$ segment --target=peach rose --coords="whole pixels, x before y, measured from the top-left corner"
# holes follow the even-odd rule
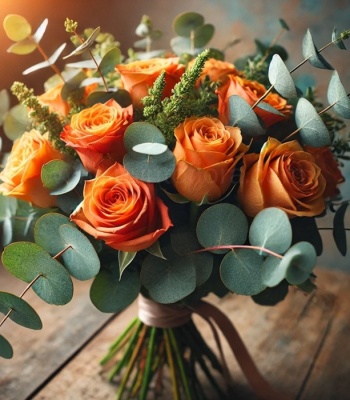
[[[303,149],[297,141],[282,143],[273,138],[269,138],[262,148],[260,154],[248,154],[243,157],[243,164],[241,168],[240,185],[238,192],[238,199],[244,212],[252,218],[260,211],[268,207],[278,207],[287,212],[290,217],[297,216],[317,216],[325,209],[324,194],[326,182],[322,174],[321,169],[316,163],[314,157]]]
[[[63,83],[52,87],[38,97],[39,102],[44,105],[48,106],[51,112],[55,112],[63,116],[67,116],[69,112],[70,108],[69,104],[62,98],[61,93],[63,87]]]
[[[142,107],[142,98],[148,95],[148,90],[152,87],[154,82],[161,72],[165,71],[166,75],[165,77],[166,85],[164,91],[164,97],[167,97],[171,95],[171,91],[177,82],[178,83],[185,70],[185,66],[179,63],[179,59],[176,57],[172,57],[168,58],[155,58],[147,60],[140,60],[132,62],[128,64],[120,64],[116,66],[116,68],[120,75],[123,88],[130,93],[135,107]]]
[[[249,80],[237,75],[229,74],[222,85],[217,89],[219,118],[224,124],[228,124],[229,118],[228,98],[233,95],[237,95],[245,99],[251,107],[260,97],[266,93],[266,89],[265,86],[256,81]],[[275,93],[269,93],[264,99],[264,101],[273,107],[278,111],[284,115],[280,115],[269,112],[256,107],[254,109],[257,115],[261,118],[265,125],[266,128],[278,122],[285,120],[285,118],[290,116],[292,111],[292,106],[288,104],[286,100]]]
[[[115,161],[121,162],[125,152],[123,141],[125,130],[132,121],[132,116],[133,110],[131,105],[126,108],[122,108],[114,99],[110,99],[104,104],[98,103],[89,108],[85,109],[78,113],[73,115],[69,124],[65,126],[60,138],[69,146],[73,147],[77,152],[85,168],[91,172],[96,172],[98,166],[104,158],[110,158]]]
[[[156,195],[154,185],[137,180],[130,175],[121,164],[116,163],[105,170],[99,171],[95,179],[85,182],[84,191],[84,200],[76,211],[71,215],[71,219],[83,230],[97,239],[102,240],[109,246],[117,250],[132,252],[145,249],[151,245],[172,226],[167,207]]]
[[[204,79],[207,75],[211,81],[222,81],[227,75],[231,74],[235,75],[239,75],[240,73],[233,64],[228,62],[215,59],[211,58],[206,61],[199,80],[200,81]],[[191,68],[196,60],[189,61],[188,67]]]
[[[305,150],[313,155],[317,164],[321,169],[322,173],[326,180],[326,188],[324,193],[324,197],[327,198],[332,197],[340,193],[337,185],[345,181],[345,179],[340,171],[339,166],[330,148],[326,147],[317,148],[309,146],[305,146]]]
[[[0,179],[2,182],[0,186],[0,192],[5,195],[14,197],[18,199],[26,201],[43,208],[47,208],[55,205],[56,197],[50,195],[48,190],[43,185],[41,179],[41,170],[43,165],[54,159],[63,159],[62,153],[55,149],[45,135],[41,135],[37,130],[33,130],[24,133],[21,137],[14,142],[12,150],[5,167],[0,174]]]
[[[235,127],[225,127],[217,118],[209,117],[189,117],[176,128],[174,133],[177,140],[173,153],[176,159],[176,167],[171,179],[175,187],[179,193],[190,201],[199,202],[206,200],[212,201],[217,199],[227,191],[232,183],[234,168],[237,163],[248,149],[248,147],[242,143],[242,136],[239,128]]]

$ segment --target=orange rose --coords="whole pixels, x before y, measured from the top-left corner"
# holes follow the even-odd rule
[[[61,94],[63,83],[55,86],[51,88],[38,97],[39,102],[44,105],[48,106],[51,112],[55,112],[63,116],[67,116],[69,112],[70,108],[68,103],[62,98]]]
[[[305,146],[305,150],[313,155],[317,164],[321,169],[322,173],[326,180],[326,188],[324,193],[324,197],[327,198],[332,197],[339,194],[338,184],[342,183],[345,179],[340,171],[339,166],[337,162],[334,157],[334,155],[329,147],[325,147],[317,148],[309,146]]]
[[[0,174],[0,178],[3,183],[0,186],[0,192],[5,195],[14,197],[34,204],[43,208],[54,206],[56,197],[50,195],[48,190],[44,188],[41,179],[41,170],[43,165],[54,159],[63,159],[63,155],[57,150],[52,145],[45,135],[43,136],[37,130],[33,130],[24,133],[21,137],[14,142],[12,150],[5,167]]]
[[[219,118],[224,124],[228,124],[229,118],[228,98],[233,95],[237,95],[245,99],[251,107],[260,97],[266,93],[266,89],[265,86],[256,81],[249,80],[237,75],[229,74],[222,85],[217,89],[218,99],[218,106]],[[278,122],[282,121],[287,117],[291,115],[292,106],[288,105],[286,100],[275,93],[269,93],[264,99],[265,102],[272,106],[283,115],[276,114],[263,110],[256,106],[254,110],[264,123],[266,128]]]
[[[71,215],[71,219],[83,230],[97,239],[102,240],[109,246],[117,250],[132,252],[145,249],[151,245],[172,226],[167,207],[156,195],[154,185],[137,180],[130,175],[121,164],[116,163],[103,171],[99,171],[95,179],[85,182],[84,193],[84,199],[79,208]]]
[[[239,71],[235,68],[234,64],[224,61],[219,60],[211,58],[206,61],[199,80],[203,80],[207,75],[211,81],[220,81],[228,75],[230,74],[239,75]],[[192,60],[188,65],[189,69],[194,65],[195,60]]]
[[[260,211],[268,207],[278,207],[284,210],[290,216],[317,216],[326,208],[323,196],[326,184],[320,168],[311,154],[305,151],[297,141],[282,143],[270,137],[261,150],[260,154],[248,154],[243,157],[243,165],[241,169],[240,186],[238,192],[238,198],[242,207],[246,214],[253,217]]]
[[[148,95],[148,90],[152,87],[154,82],[163,70],[166,74],[165,79],[166,83],[164,91],[164,97],[167,97],[171,95],[171,91],[186,69],[182,64],[179,64],[179,59],[176,57],[171,57],[169,58],[155,58],[147,60],[140,60],[132,62],[128,64],[120,64],[115,67],[120,74],[123,88],[130,93],[135,107],[142,107],[141,99]]]
[[[132,121],[132,106],[123,109],[114,99],[110,99],[104,104],[98,103],[72,116],[70,124],[66,125],[60,137],[68,145],[74,148],[77,152],[85,168],[91,172],[95,172],[103,159],[107,157],[115,161],[121,162],[125,152],[123,141],[125,130]]]
[[[174,172],[171,179],[175,187],[179,193],[190,201],[199,202],[205,199],[212,201],[217,199],[227,191],[232,183],[234,168],[237,163],[243,155],[249,148],[242,143],[242,136],[239,128],[235,127],[225,127],[217,118],[209,117],[192,117],[187,119],[176,128],[174,133],[176,137],[177,141],[173,152],[177,162]]]

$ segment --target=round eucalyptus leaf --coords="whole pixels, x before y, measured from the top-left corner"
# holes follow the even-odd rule
[[[186,12],[179,15],[174,19],[173,24],[173,28],[177,35],[184,37],[190,37],[192,32],[202,25],[204,24],[204,18],[201,14],[194,12]]]
[[[135,152],[142,154],[151,155],[158,155],[164,153],[168,148],[168,146],[164,144],[158,143],[142,143],[135,145],[132,150]]]
[[[170,40],[171,49],[176,55],[180,56],[183,54],[188,54],[195,55],[200,53],[203,49],[204,48],[193,48],[190,38],[186,37],[176,36]]]
[[[309,28],[304,36],[302,44],[302,49],[303,57],[308,60],[311,65],[317,68],[324,69],[332,70],[334,69],[325,59],[318,51],[314,43],[314,41],[311,33]]]
[[[314,107],[309,101],[304,98],[300,98],[295,109],[295,121],[297,126],[299,130],[300,136],[303,144],[308,145],[315,147],[329,146],[331,142],[330,134],[320,115],[317,112]]]
[[[288,266],[286,274],[286,279],[290,284],[294,285],[298,285],[304,282],[309,278],[312,271],[316,265],[317,259],[317,255],[314,247],[308,242],[298,242],[287,251],[283,258],[282,262],[287,264]]]
[[[330,104],[334,104],[333,108],[337,114],[343,118],[350,119],[350,100],[346,91],[340,79],[337,71],[333,71],[331,79],[328,87],[327,96],[328,101]]]
[[[86,236],[79,230],[75,227],[69,224],[64,224],[59,227],[59,234],[65,242],[65,247],[69,246],[70,248],[62,254],[64,265],[72,276],[79,280],[87,280],[96,276],[100,269],[100,260],[92,244]]]
[[[196,231],[198,240],[204,248],[210,248],[220,246],[228,246],[244,244],[247,238],[248,228],[248,223],[245,215],[237,206],[227,203],[220,203],[207,208],[201,215],[197,224]],[[228,249],[218,250],[212,250],[212,252],[221,254],[229,251]]]
[[[72,298],[73,294],[73,286],[72,281],[66,269],[57,261],[51,257],[48,253],[35,243],[25,242],[12,243],[5,248],[2,254],[2,263],[9,272],[19,279],[29,283],[39,276],[40,276],[32,286],[33,291],[46,302],[50,304],[61,305],[67,304]]]
[[[92,283],[90,290],[90,298],[95,307],[102,312],[109,313],[118,313],[122,311],[132,303],[136,299],[139,294],[141,284],[139,276],[136,270],[126,270],[121,278],[119,279],[118,266],[116,262],[113,266],[113,272],[108,270],[101,270]]]
[[[37,47],[36,43],[29,39],[24,39],[23,41],[17,42],[11,45],[7,50],[8,54],[9,53],[20,55],[26,55],[31,53],[35,51]]]
[[[30,23],[23,16],[15,14],[9,14],[4,17],[3,23],[3,27],[5,32],[9,39],[17,42],[26,39],[31,34],[32,30]]]
[[[156,143],[165,144],[165,140],[164,136],[160,130],[154,125],[150,123],[146,122],[134,122],[128,126],[125,132],[124,137],[124,144],[127,151],[132,151],[135,146],[144,143]]]
[[[274,256],[268,256],[265,260],[262,267],[262,280],[264,284],[268,287],[274,287],[281,283],[285,278],[286,272],[288,267],[288,263],[282,263],[282,259],[278,258]]]
[[[137,153],[131,150],[124,156],[123,163],[128,172],[136,178],[146,182],[153,183],[165,181],[166,179],[170,178],[174,171],[176,163],[176,160],[172,152],[168,148],[164,153],[157,155],[149,155]]]
[[[142,283],[148,291],[152,299],[158,303],[167,304],[174,303],[181,300],[193,292],[196,287],[196,275],[195,266],[191,258],[192,257],[180,257],[167,260],[155,257],[150,254],[143,261],[140,278]]]
[[[195,30],[194,35],[194,47],[196,48],[200,48],[205,47],[212,38],[214,34],[215,30],[215,27],[211,24],[205,24],[200,26]]]
[[[28,111],[26,107],[21,104],[17,104],[9,110],[4,117],[3,128],[5,134],[9,139],[13,141],[20,137],[25,131],[29,131],[31,126],[31,121],[28,116]]]
[[[268,73],[268,77],[271,84],[278,93],[282,96],[286,98],[292,98],[297,97],[297,91],[292,77],[288,69],[285,64],[281,58],[278,54],[274,54],[270,63]]]
[[[251,296],[259,293],[267,287],[262,283],[261,270],[263,259],[258,253],[250,249],[240,249],[235,251],[231,251],[224,256],[220,266],[220,274],[222,281],[227,288],[231,291],[238,294]]]
[[[38,330],[42,329],[42,324],[41,320],[39,316],[36,312],[26,301],[21,298],[10,293],[0,292],[0,313],[3,313],[5,315],[11,310],[13,311],[9,314],[9,318],[16,323],[29,329]]]
[[[121,52],[119,48],[113,47],[104,55],[99,65],[99,68],[102,74],[105,76],[109,73],[113,71],[114,71],[116,65],[121,63]]]
[[[229,125],[234,126],[238,126],[244,134],[251,136],[256,136],[266,134],[260,123],[258,117],[246,100],[241,97],[237,95],[233,95],[229,97]]]
[[[2,357],[6,359],[11,359],[13,356],[13,349],[10,343],[1,335],[0,336],[0,357]]]
[[[342,50],[346,50],[347,49],[342,39],[341,38],[339,33],[336,27],[334,27],[332,34],[332,41],[338,48]]]
[[[213,269],[213,255],[209,253],[197,253],[191,255],[192,261],[194,265],[196,273],[196,287],[200,286],[206,282],[210,277]]]
[[[51,160],[42,167],[41,174],[41,179],[44,186],[49,190],[51,195],[60,195],[72,191],[76,187],[80,180],[81,176],[81,169],[79,163],[70,163],[63,160]]]
[[[69,218],[61,214],[57,213],[46,213],[38,219],[35,225],[34,230],[34,237],[35,243],[45,249],[51,256],[55,256],[64,249],[66,245],[64,241],[61,236],[57,234],[60,226],[64,224],[69,224],[71,223],[74,227],[74,224],[70,222]]]
[[[291,246],[292,240],[292,228],[288,216],[282,209],[271,207],[262,210],[254,218],[249,231],[249,241],[251,245],[262,247],[277,253],[282,254]],[[264,252],[260,250],[260,254],[264,254]]]

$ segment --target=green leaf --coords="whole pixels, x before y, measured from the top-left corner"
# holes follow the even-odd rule
[[[190,37],[192,32],[204,24],[204,18],[201,14],[194,12],[187,12],[179,14],[174,20],[173,23],[173,28],[177,35],[185,37]]]
[[[293,236],[293,244],[299,242],[304,241],[308,241],[313,245],[316,250],[317,255],[321,255],[323,251],[323,247],[322,238],[315,217],[298,217],[296,218],[291,218],[290,222],[292,226]]]
[[[9,314],[9,318],[16,323],[29,329],[38,330],[42,329],[42,324],[41,320],[39,316],[36,312],[26,301],[21,298],[10,293],[0,292],[0,313],[3,313],[5,315],[11,310],[13,311]]]
[[[25,131],[29,131],[31,127],[31,121],[28,115],[28,108],[21,104],[17,104],[9,110],[9,112],[5,114],[4,120],[3,127],[5,135],[11,140],[13,141],[19,138]]]
[[[26,39],[31,34],[32,30],[30,23],[26,20],[23,16],[15,14],[6,15],[3,21],[3,27],[7,36],[9,39],[17,42]]]
[[[111,72],[114,71],[116,65],[121,63],[121,52],[119,48],[114,47],[109,50],[104,56],[101,61],[99,65],[99,68],[103,76],[105,76]]]
[[[141,285],[139,275],[136,270],[128,269],[124,272],[120,280],[119,277],[119,268],[117,262],[111,265],[114,271],[101,270],[92,283],[90,290],[90,298],[95,307],[102,312],[109,313],[118,313],[122,311],[127,307],[138,297]]]
[[[245,214],[237,207],[232,204],[226,203],[220,203],[207,208],[201,215],[197,224],[196,231],[198,240],[204,248],[209,248],[219,246],[228,246],[244,244],[247,238],[248,228],[248,223]],[[220,254],[228,252],[228,248],[223,250],[211,250],[212,252]]]
[[[71,223],[68,217],[64,215],[57,213],[51,212],[45,214],[38,219],[35,225],[34,230],[34,239],[36,243],[47,251],[52,256],[54,256],[61,252],[65,247],[66,245],[62,237],[57,234],[60,226],[64,224],[72,224],[73,227],[76,224]]]
[[[64,267],[39,246],[33,243],[27,242],[19,242],[17,243],[12,243],[5,248],[2,254],[2,263],[7,270],[16,277],[28,283],[40,276],[32,286],[33,291],[41,298],[49,304],[63,305],[68,303],[72,299],[73,293],[73,285],[70,276]]]
[[[276,286],[271,288],[267,288],[263,291],[257,294],[252,296],[252,300],[257,304],[264,306],[273,306],[277,304],[285,299],[288,293],[288,289],[289,287],[288,283],[284,280],[280,284]]]
[[[265,285],[269,287],[275,287],[281,283],[285,279],[286,273],[288,267],[288,263],[282,263],[282,260],[274,256],[268,256],[265,260],[262,266],[262,280]]]
[[[288,31],[290,30],[289,26],[288,25],[284,19],[279,19],[280,24],[282,28]]]
[[[346,91],[340,79],[337,71],[334,71],[332,74],[327,93],[327,99],[330,104],[334,104],[333,108],[336,113],[343,118],[350,119],[350,100]]]
[[[86,236],[76,228],[69,224],[64,224],[59,227],[59,234],[65,242],[65,247],[70,247],[62,256],[65,266],[71,275],[80,280],[87,280],[96,276],[100,269],[100,260],[92,244]]]
[[[132,252],[118,251],[118,256],[119,270],[120,278],[121,278],[123,273],[127,267],[131,264],[135,257],[137,253],[138,252]]]
[[[346,256],[347,250],[347,239],[346,232],[344,224],[344,220],[347,209],[349,205],[349,202],[344,202],[337,210],[334,217],[333,222],[333,237],[338,250],[344,256]]]
[[[251,245],[262,247],[277,253],[282,254],[291,246],[292,240],[292,228],[287,214],[282,209],[271,207],[263,210],[256,215],[250,227],[249,234],[249,241]],[[264,254],[261,250],[259,254]]]
[[[46,17],[43,22],[40,25],[34,34],[32,38],[34,42],[38,44],[41,40],[43,36],[44,35],[48,25],[48,20]]]
[[[60,195],[72,191],[78,184],[80,180],[81,176],[81,165],[79,162],[73,163],[62,160],[51,160],[42,167],[41,174],[41,179],[44,186],[49,190],[51,195]]]
[[[270,63],[268,73],[268,77],[271,84],[278,93],[282,96],[286,98],[293,98],[297,97],[297,91],[293,80],[289,71],[279,55],[278,54],[274,54]]]
[[[2,125],[5,115],[9,110],[11,105],[10,96],[8,90],[4,89],[0,90],[0,125]]]
[[[237,95],[233,95],[229,97],[229,126],[238,126],[244,134],[251,136],[256,136],[266,134],[260,123],[258,117],[246,100],[241,97]]]
[[[334,27],[332,34],[332,41],[338,48],[342,50],[346,50],[346,47],[343,41],[340,36],[338,31],[336,27]]]
[[[84,42],[84,43],[79,46],[69,54],[62,58],[65,59],[66,59],[72,56],[77,55],[83,54],[86,51],[93,45],[96,39],[100,32],[100,27],[97,27],[91,34]]]
[[[302,45],[302,49],[303,57],[308,60],[311,65],[317,68],[333,70],[333,68],[318,51],[314,43],[313,38],[309,29],[308,29],[303,39]]]
[[[263,259],[257,252],[249,249],[239,249],[235,251],[231,251],[224,256],[220,266],[220,274],[222,281],[227,288],[231,291],[238,294],[251,296],[261,292],[267,286],[262,283],[261,270]]]
[[[143,261],[141,272],[141,281],[154,301],[164,304],[174,303],[181,300],[193,292],[196,287],[196,271],[191,257],[175,257],[170,260],[165,260],[154,256],[150,254]]]
[[[11,45],[7,50],[8,53],[10,53],[18,55],[26,55],[31,53],[36,50],[37,46],[36,42],[35,44],[31,39],[24,39],[23,41],[17,42]]]
[[[300,98],[295,109],[295,121],[300,133],[301,139],[304,145],[309,145],[315,147],[329,146],[331,142],[330,134],[320,115],[317,112],[314,107],[309,101],[304,98]]]
[[[63,43],[59,48],[55,50],[55,51],[47,60],[40,63],[33,65],[35,66],[30,67],[22,72],[23,75],[26,75],[41,69],[45,68],[50,67],[55,64],[61,54],[65,48],[67,43]]]
[[[11,359],[13,356],[13,351],[12,347],[8,341],[1,335],[0,336],[0,357],[2,357],[6,359]]]
[[[102,91],[96,90],[89,94],[87,101],[87,105],[90,107],[95,104],[98,103],[106,103],[108,100],[113,99],[122,107],[128,107],[132,102],[132,100],[129,92],[123,89],[116,89],[118,90]]]
[[[214,34],[215,30],[215,27],[211,24],[206,24],[199,26],[194,32],[194,47],[196,48],[200,48],[205,47],[212,38]]]

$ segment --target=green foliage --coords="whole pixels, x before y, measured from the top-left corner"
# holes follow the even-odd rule
[[[11,359],[13,356],[13,350],[11,345],[1,334],[0,337],[0,357],[2,357],[6,359]]]

